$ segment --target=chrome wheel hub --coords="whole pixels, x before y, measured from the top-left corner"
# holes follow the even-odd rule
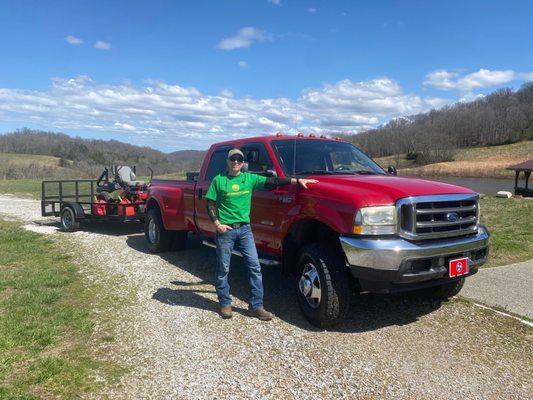
[[[311,263],[307,263],[304,268],[301,277],[299,281],[299,290],[301,294],[305,297],[310,307],[314,308],[318,308],[320,304],[321,298],[321,284],[319,275],[317,270],[315,266]]]

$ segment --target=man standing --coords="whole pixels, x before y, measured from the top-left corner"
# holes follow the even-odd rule
[[[227,162],[227,171],[219,174],[213,180],[206,194],[208,214],[216,229],[217,259],[215,285],[220,306],[220,314],[224,319],[232,317],[231,298],[229,291],[228,277],[232,250],[236,247],[241,251],[248,274],[251,290],[249,302],[249,311],[257,318],[267,321],[272,319],[272,314],[263,308],[263,287],[261,269],[250,223],[251,196],[254,189],[272,189],[279,186],[294,184],[300,184],[303,188],[307,188],[307,184],[319,182],[313,179],[267,177],[241,171],[244,160],[244,154],[239,149],[233,149],[228,152]]]

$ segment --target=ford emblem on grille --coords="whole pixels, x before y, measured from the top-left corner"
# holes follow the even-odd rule
[[[446,214],[446,219],[451,222],[457,222],[455,221],[459,220],[459,214],[455,212],[451,212]]]

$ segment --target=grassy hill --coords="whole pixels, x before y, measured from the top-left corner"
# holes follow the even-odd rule
[[[385,168],[389,165],[393,165],[397,167],[400,175],[439,176],[482,177],[505,178],[514,176],[514,171],[505,170],[508,166],[522,162],[527,160],[533,158],[533,141],[525,141],[507,145],[484,147],[464,148],[456,150],[452,161],[423,165],[418,165],[415,160],[407,160],[405,153],[398,156],[392,156],[376,158],[375,161]]]
[[[78,137],[74,138],[63,134],[22,129],[13,133],[4,134],[0,135],[0,179],[54,179],[77,178],[96,178],[104,168],[114,165],[136,165],[138,174],[145,176],[150,175],[149,168],[153,170],[155,175],[183,173],[186,171],[199,169],[202,160],[205,152],[187,150],[167,154],[152,148],[137,146],[112,140],[107,141],[83,139]]]

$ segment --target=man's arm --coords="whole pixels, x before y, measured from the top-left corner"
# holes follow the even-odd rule
[[[291,178],[271,177],[267,177],[264,184],[264,188],[269,190],[281,186],[285,186],[291,184],[300,184],[302,187],[307,188],[307,184],[312,183],[318,183],[318,180],[313,179]]]
[[[218,212],[216,208],[216,202],[212,200],[208,199],[207,200],[207,210],[209,218],[210,218],[214,225],[218,233],[223,233],[228,230],[232,230],[232,228],[231,227],[220,223],[218,219]]]

